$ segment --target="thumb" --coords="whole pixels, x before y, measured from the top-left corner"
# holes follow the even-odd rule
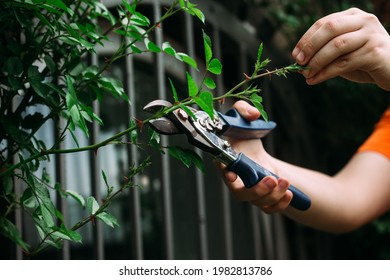
[[[248,103],[242,100],[238,100],[240,101],[235,102],[233,106],[239,113],[239,114],[247,120],[250,121],[258,119],[260,117],[260,113],[256,108],[252,106]]]

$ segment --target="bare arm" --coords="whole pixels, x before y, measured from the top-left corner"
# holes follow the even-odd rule
[[[333,177],[325,174],[286,163],[269,155],[263,148],[261,141],[257,140],[243,141],[233,141],[234,147],[282,178],[278,180],[268,176],[251,189],[246,189],[239,178],[231,172],[225,173],[226,183],[238,200],[249,201],[267,213],[281,212],[301,223],[315,228],[332,232],[346,232],[357,228],[382,214],[390,209],[390,161],[382,155],[372,152],[357,153],[341,171]],[[300,189],[312,199],[312,206],[306,211],[300,211],[288,206],[293,194],[287,188],[289,182]],[[235,104],[236,109],[245,117],[252,120],[255,116],[248,103],[240,101]]]
[[[335,232],[343,232],[352,230],[379,216],[390,209],[390,161],[382,155],[372,152],[362,152],[354,155],[347,165],[334,176],[330,176],[283,162],[269,155],[263,148],[261,141],[257,140],[245,141],[233,140],[234,148],[244,153],[252,159],[278,175],[280,179],[266,177],[251,189],[245,189],[240,179],[234,174],[230,172],[225,172],[225,180],[229,188],[238,199],[249,201],[267,213],[281,212],[302,223],[320,229]],[[337,76],[342,77],[355,82],[374,83],[386,90],[390,90],[390,36],[375,16],[358,9],[354,8],[341,12],[332,14],[318,20],[302,37],[297,44],[292,53],[293,58],[301,65],[307,65],[308,69],[302,72],[308,84],[316,84]],[[287,179],[294,185],[312,198],[312,207],[307,211],[298,211],[288,206],[292,198],[292,194],[287,188],[289,183]],[[249,120],[257,119],[260,115],[247,103],[240,101],[234,104],[239,113]]]
[[[278,171],[278,175],[289,179],[294,184],[311,197],[312,201],[312,207],[306,212],[297,211],[292,208],[286,208],[285,213],[290,217],[299,222],[318,229],[334,232],[343,232],[353,230],[376,218],[390,209],[390,161],[382,155],[372,152],[364,152],[355,155],[343,169],[339,173],[334,176],[330,176],[317,172],[301,168],[277,160]]]

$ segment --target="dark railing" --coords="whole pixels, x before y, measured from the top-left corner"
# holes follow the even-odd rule
[[[288,244],[282,218],[278,215],[268,216],[246,203],[241,203],[233,200],[210,159],[205,156],[206,170],[205,174],[195,169],[187,169],[168,156],[152,152],[153,166],[136,179],[144,188],[133,188],[114,202],[110,209],[118,218],[121,227],[112,230],[97,222],[94,226],[81,229],[84,245],[78,246],[65,243],[60,256],[50,251],[42,257],[66,259],[266,259],[284,259],[289,257]],[[125,127],[132,118],[142,115],[142,107],[152,99],[167,99],[167,76],[171,77],[184,86],[184,66],[161,54],[146,54],[135,57],[129,56],[122,62],[112,66],[111,73],[122,79],[132,103],[130,107],[124,107],[113,100],[106,99],[100,104],[95,104],[95,112],[102,115],[107,127],[94,126],[89,141],[80,132],[79,143],[97,142],[109,133]],[[119,184],[126,166],[137,165],[143,157],[145,152],[138,149],[133,145],[127,146],[109,146],[100,150],[97,156],[86,153],[71,155],[59,155],[51,159],[56,163],[53,172],[60,183],[85,195],[93,195],[100,199],[104,190],[101,178],[101,169],[105,170],[109,178],[114,178],[112,184]],[[214,49],[214,55],[224,61],[232,59],[236,66],[232,69],[225,68],[224,72],[234,79],[241,80],[240,73],[249,72],[248,61],[255,61],[259,42],[255,37],[242,23],[213,1],[196,1],[207,19],[206,31],[210,34]],[[176,43],[187,53],[193,57],[198,57],[196,46],[204,44],[197,38],[196,23],[193,18],[187,14],[171,20],[177,22],[174,32]],[[144,0],[140,8],[157,20],[161,15],[162,7],[170,1]],[[75,210],[69,203],[57,196],[57,201],[70,225],[84,214]],[[25,237],[33,239],[34,235],[20,212],[16,212],[16,223]],[[111,54],[115,46],[99,48],[91,60],[94,65]],[[156,29],[154,36],[156,43],[161,45],[165,37],[164,27]],[[185,144],[185,139],[170,139],[162,137],[162,145]],[[221,94],[228,86],[221,76],[217,78],[217,94]],[[55,124],[50,124],[38,133],[55,136]],[[111,8],[119,5],[122,1],[104,0],[104,4]],[[17,249],[16,259],[23,258],[21,251]],[[69,147],[73,145],[70,139],[62,145]],[[190,70],[192,76],[196,77],[196,72]],[[16,189],[22,188],[16,181]]]

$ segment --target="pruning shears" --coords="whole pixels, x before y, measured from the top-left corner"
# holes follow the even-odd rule
[[[166,115],[152,120],[149,123],[152,129],[161,134],[168,135],[181,134],[185,134],[189,143],[209,153],[222,163],[226,165],[227,169],[236,173],[241,178],[246,188],[251,188],[266,176],[273,176],[277,178],[279,177],[258,164],[242,153],[237,153],[223,136],[235,138],[248,139],[262,138],[276,127],[276,123],[259,119],[252,121],[246,121],[234,108],[223,114],[217,111],[212,119],[206,112],[191,107],[181,108],[179,107]],[[293,193],[293,197],[290,206],[303,211],[308,209],[311,204],[310,198],[296,187],[291,185],[287,188]],[[150,113],[155,113],[173,106],[170,102],[163,100],[155,100],[145,106],[144,110]]]

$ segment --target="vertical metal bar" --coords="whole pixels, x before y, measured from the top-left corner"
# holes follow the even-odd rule
[[[251,213],[251,223],[253,231],[253,242],[254,254],[256,259],[260,259],[262,258],[261,247],[261,235],[259,219],[259,212],[257,208],[253,206],[252,205],[250,209]],[[240,55],[240,73],[245,73],[248,71],[247,54],[247,49],[245,44],[241,42],[240,43],[239,47]]]
[[[133,239],[132,243],[134,249],[133,252],[135,259],[140,260],[144,258],[143,249],[143,245],[141,215],[140,190],[139,188],[130,188],[130,203],[132,219],[133,233]],[[136,115],[135,109],[136,107],[135,89],[134,78],[135,80],[133,57],[129,54],[126,58],[126,67],[127,91],[132,104],[133,105],[129,106],[130,118],[134,118]],[[139,163],[138,156],[138,151],[135,145],[130,145],[128,150],[129,155],[130,165],[133,164],[137,167]],[[138,184],[139,178],[137,175],[134,179],[136,184]]]
[[[163,182],[162,191],[163,200],[164,220],[164,232],[166,251],[166,259],[173,259],[174,255],[174,239],[173,222],[172,213],[171,190],[170,165],[169,159],[166,155],[162,155],[162,177]],[[158,93],[160,99],[166,99],[165,80],[164,58],[162,53],[157,53],[157,73]],[[153,6],[154,14],[154,18],[157,22],[161,17],[161,7],[159,1],[155,1]],[[156,43],[161,46],[163,41],[163,36],[161,28],[156,28]],[[168,145],[168,138],[164,135],[161,139],[161,143],[164,147]]]
[[[224,234],[225,259],[233,259],[233,247],[232,224],[231,216],[230,199],[230,195],[226,187],[224,187],[224,183],[221,179],[222,195],[222,202],[223,224],[225,236]],[[214,49],[214,56],[219,59],[222,57],[221,46],[221,42],[219,30],[215,25],[212,34],[212,38]],[[217,92],[218,96],[223,94],[223,81],[220,75],[216,77]]]
[[[15,209],[14,219],[15,217],[15,224],[21,236],[23,237],[24,233],[23,224],[23,216],[22,209],[18,207],[18,208]],[[13,182],[15,194],[16,198],[20,198],[22,194],[22,180],[21,180],[16,177],[15,176]],[[17,261],[18,260],[22,260],[23,258],[23,254],[22,250],[19,246],[15,246],[15,252]],[[14,98],[12,102],[12,109],[16,108],[18,106],[18,102],[17,98]],[[16,153],[13,157],[13,162],[16,162],[15,163],[19,161],[19,157]]]
[[[65,156],[62,154],[56,154],[55,157],[55,171],[56,181],[60,183],[62,186],[66,185],[65,162]],[[61,197],[61,196],[57,191],[56,195],[57,207],[64,217],[64,221],[66,222],[68,217],[68,207],[65,199]],[[62,249],[59,254],[62,259],[66,260],[70,260],[70,245],[69,241],[64,241]],[[57,122],[53,128],[54,132],[54,137],[56,143],[59,137],[60,137],[59,133],[63,123],[63,119],[59,118]],[[60,149],[64,148],[64,142],[59,142]]]
[[[100,176],[100,166],[98,158],[98,155],[91,152],[89,153],[90,157],[91,173],[91,190],[92,194],[98,202],[101,201],[100,185],[101,181]],[[100,260],[104,259],[104,243],[103,224],[95,218],[95,225],[93,226],[93,230],[94,250],[95,258]],[[93,143],[97,142],[100,131],[99,125],[94,121],[91,128],[90,138]],[[96,115],[100,115],[100,110],[99,103],[95,100],[93,104],[93,109]],[[92,65],[98,65],[98,56],[95,54],[91,55]]]
[[[275,214],[277,215],[273,215],[274,229],[275,234],[274,235],[276,236],[275,241],[275,259],[289,259],[289,248],[287,240],[285,225],[283,219],[283,217],[279,214]]]
[[[263,228],[265,244],[267,255],[269,259],[275,259],[276,255],[275,248],[275,234],[273,234],[273,230],[272,223],[273,217],[262,212],[260,213],[262,220],[261,218]],[[264,140],[264,145],[269,153],[274,154],[275,147],[274,144],[273,135],[271,134]],[[271,101],[272,95],[268,95],[263,104],[267,109],[268,115],[271,115]],[[268,79],[264,79],[262,84],[263,92],[270,92],[270,83]]]
[[[199,237],[200,259],[208,259],[208,250],[207,227],[207,220],[205,198],[205,189],[204,176],[200,170],[196,168],[196,181],[197,203],[198,227]],[[193,33],[193,17],[189,14],[185,12],[185,26],[186,42],[188,54],[192,57],[195,57],[195,45]],[[194,68],[191,67],[189,70],[191,76],[196,77],[197,73]],[[203,154],[201,150],[196,148],[195,151],[203,158]]]
[[[15,218],[15,224],[21,236],[25,235],[24,234],[23,225],[23,215],[22,210],[21,208],[17,208],[16,207],[14,216]],[[14,182],[13,180],[14,186],[14,188],[16,197],[20,197],[22,193],[22,181],[19,179],[15,177]],[[16,259],[18,260],[22,260],[23,258],[23,254],[22,250],[20,246],[15,246]],[[19,160],[17,155],[14,156],[15,162]]]

